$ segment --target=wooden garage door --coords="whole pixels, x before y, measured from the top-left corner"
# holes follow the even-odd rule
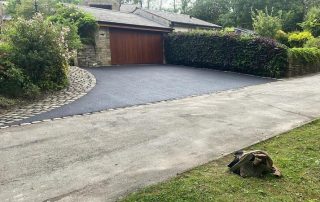
[[[163,64],[163,40],[162,33],[158,32],[143,31],[139,31],[122,29],[116,29],[114,28],[110,30],[111,59],[112,64]]]

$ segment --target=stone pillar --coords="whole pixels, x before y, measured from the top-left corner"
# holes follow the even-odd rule
[[[99,31],[97,31],[95,39],[95,45],[84,45],[82,49],[78,51],[77,57],[78,65],[81,67],[88,67],[103,66],[107,66],[111,65],[111,59],[110,40],[110,36],[109,29],[107,28],[102,28],[99,28]]]
[[[111,59],[110,40],[110,36],[109,29],[107,28],[100,28],[96,37],[96,47],[97,61],[98,65],[102,66],[111,65]]]

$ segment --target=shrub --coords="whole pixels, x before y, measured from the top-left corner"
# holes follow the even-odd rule
[[[64,25],[66,25],[74,28],[79,38],[79,35],[82,42],[82,43],[87,44],[94,44],[95,40],[95,34],[98,28],[98,25],[94,17],[78,9],[77,7],[73,6],[69,6],[59,5],[54,15],[50,16],[49,19],[50,21]],[[75,35],[72,31],[71,33],[73,33],[73,41],[77,41],[79,39],[76,39]],[[79,48],[80,47],[75,47],[75,49]]]
[[[258,10],[256,12],[252,12],[252,17],[254,30],[260,35],[266,37],[274,38],[278,30],[281,30],[282,26],[282,23],[281,16],[274,16],[272,10],[270,15],[268,11],[267,8],[265,12]]]
[[[319,72],[320,70],[320,49],[314,48],[291,48],[293,49],[289,49],[289,70],[287,76],[305,75],[306,74]]]
[[[296,62],[294,63],[309,64],[320,64],[320,50],[316,48],[293,48],[289,49],[289,58],[290,60]]]
[[[23,73],[21,69],[20,69],[13,66],[11,67],[10,67],[5,71],[0,74],[0,94],[2,95],[6,95],[12,97],[18,97],[33,98],[37,97],[40,93],[40,89],[30,81],[28,77]]]
[[[34,84],[42,90],[57,90],[65,87],[68,83],[67,77],[68,65],[68,59],[71,57],[65,37],[68,32],[68,29],[55,26],[50,22],[44,20],[40,14],[36,14],[33,19],[29,20],[22,19],[20,18],[6,25],[3,31],[3,36],[5,41],[11,48],[8,54],[9,60],[13,62],[15,66],[21,68],[22,70],[30,80]]]
[[[288,34],[281,30],[278,30],[275,36],[275,39],[280,43],[284,44],[288,46],[289,45],[288,40]]]
[[[316,48],[320,49],[320,37],[316,38],[313,38],[307,41],[304,46],[306,48]]]
[[[302,31],[304,32],[297,32],[289,33],[288,40],[288,44],[289,42],[290,47],[303,47],[304,44],[309,40],[314,38],[312,34],[311,33],[307,31]]]
[[[195,32],[191,33],[177,33],[169,34],[165,41],[165,50],[167,62],[172,64],[185,65],[218,69],[245,73],[262,76],[275,77],[279,77],[284,76],[287,66],[287,48],[273,40],[259,37],[239,36],[230,34],[226,34],[207,32]]]
[[[302,23],[300,23],[300,25],[303,29],[308,31],[312,33],[315,36],[320,36],[320,8],[318,7],[314,7],[310,9],[307,14],[306,17],[305,21]]]
[[[0,42],[0,94],[12,97],[20,97],[33,98],[40,94],[39,93],[39,88],[33,84],[32,83],[28,77],[24,73],[21,69],[17,68],[13,63],[9,61],[9,57],[8,53],[13,49],[7,44],[2,42],[1,44]]]
[[[1,109],[7,109],[11,107],[12,106],[16,105],[17,101],[16,103],[16,100],[1,96],[0,97],[0,112],[1,114]]]

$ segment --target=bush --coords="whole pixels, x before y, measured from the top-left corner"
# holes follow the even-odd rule
[[[172,64],[185,65],[218,69],[245,73],[262,76],[273,77],[280,77],[284,76],[287,66],[287,48],[273,40],[264,38],[244,36],[207,32],[195,32],[191,33],[173,33],[168,35],[165,40],[165,50],[167,62]]]
[[[320,36],[320,8],[316,7],[314,7],[310,9],[307,14],[306,17],[305,21],[299,25],[303,28],[303,29],[308,31],[312,33],[315,37]]]
[[[316,38],[314,38],[307,41],[304,46],[306,48],[316,48],[320,49],[320,37]]]
[[[288,34],[281,30],[278,30],[275,36],[275,38],[278,42],[283,44],[289,46],[288,39]]]
[[[96,31],[98,30],[98,25],[94,17],[80,10],[76,7],[75,6],[71,6],[59,5],[54,15],[50,16],[49,19],[50,21],[64,25],[70,26],[71,27],[75,27],[76,32],[80,38],[82,43],[87,44],[94,44]],[[74,35],[73,39],[73,42],[77,40]],[[75,49],[79,48],[80,47],[75,47]]]
[[[29,20],[22,19],[20,18],[6,25],[3,31],[3,37],[5,41],[11,49],[8,54],[9,61],[12,61],[16,67],[21,68],[23,73],[29,78],[31,82],[37,86],[42,90],[56,90],[61,89],[68,84],[67,76],[68,66],[68,59],[71,57],[65,37],[68,32],[67,28],[62,29],[43,19],[42,15],[36,14],[33,19]]]
[[[273,16],[273,10],[270,15],[268,11],[267,8],[265,12],[259,10],[255,12],[252,12],[252,17],[254,30],[260,35],[266,37],[274,38],[278,30],[281,30],[282,26],[282,23],[281,16]]]
[[[5,95],[11,97],[18,97],[33,98],[37,97],[40,93],[40,92],[39,88],[30,81],[27,76],[23,73],[21,69],[11,66],[5,71],[0,74],[0,93],[1,95]]]
[[[8,53],[12,49],[8,44],[4,43],[0,43],[0,93],[1,95],[5,95],[11,97],[21,97],[32,98],[35,96],[39,95],[39,88],[31,83],[28,77],[23,73],[21,69],[18,68],[12,63],[8,60],[9,58]]]
[[[290,65],[289,66],[289,70],[287,76],[292,76],[303,75],[311,73],[315,73],[320,71],[320,49],[314,48],[291,48],[293,49],[289,49],[289,61]]]
[[[7,109],[17,104],[16,100],[1,96],[0,97],[0,112],[1,114],[1,109]]]
[[[320,64],[320,50],[316,48],[293,48],[289,49],[289,58],[290,60],[296,62],[294,63],[307,64]]]
[[[288,44],[289,42],[290,47],[303,47],[304,44],[309,40],[314,38],[312,34],[311,33],[307,31],[302,31],[304,32],[297,32],[289,33],[288,40]]]

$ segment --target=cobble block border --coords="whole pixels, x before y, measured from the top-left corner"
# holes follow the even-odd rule
[[[96,84],[96,80],[93,74],[92,74],[86,70],[82,69],[78,67],[72,66],[70,69],[68,76],[69,80],[69,86],[62,90],[48,95],[43,99],[31,104],[14,109],[4,114],[0,115],[0,128],[6,128],[15,122],[23,120],[42,113],[47,112],[65,105],[70,103],[86,95],[89,91],[93,89]],[[27,123],[22,123],[25,125]]]

